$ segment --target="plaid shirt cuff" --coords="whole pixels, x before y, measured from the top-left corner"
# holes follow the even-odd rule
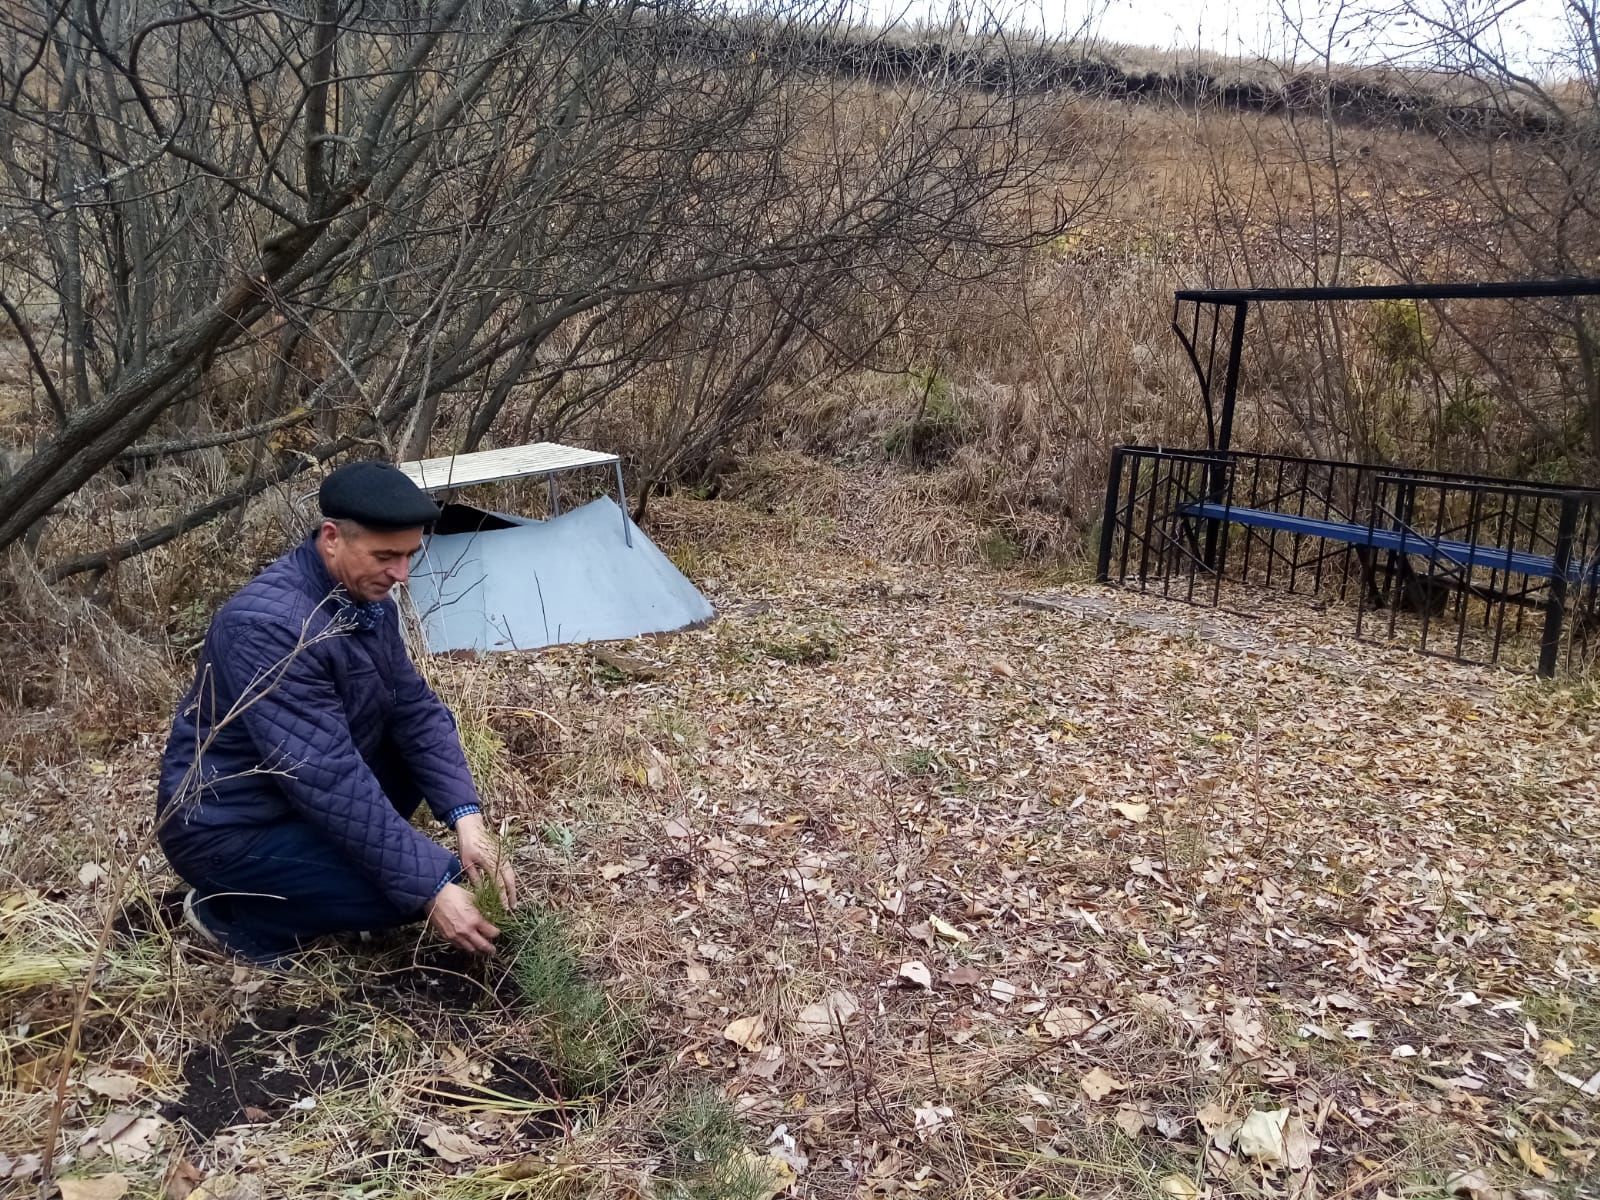
[[[454,830],[459,820],[467,815],[478,814],[482,811],[478,804],[469,803],[456,806],[451,809],[444,815],[443,820],[447,827]]]
[[[428,902],[429,905],[446,886],[453,882],[457,876],[457,872],[453,869],[446,872],[437,885],[430,896]]]

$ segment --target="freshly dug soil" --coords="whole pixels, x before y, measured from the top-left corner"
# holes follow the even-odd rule
[[[115,937],[127,941],[136,941],[163,931],[174,931],[183,924],[183,901],[187,890],[179,888],[166,891],[154,900],[154,904],[142,897],[136,897],[125,904],[113,921],[112,932]]]
[[[187,1058],[181,1074],[186,1087],[182,1098],[163,1107],[162,1114],[172,1121],[184,1121],[203,1139],[233,1125],[266,1122],[281,1118],[298,1102],[327,1090],[359,1084],[367,1078],[365,1071],[341,1056],[320,1053],[332,1015],[328,1009],[266,1009],[232,1026],[215,1045],[200,1047]]]

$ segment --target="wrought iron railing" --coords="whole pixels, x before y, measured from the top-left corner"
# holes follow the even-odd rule
[[[1284,455],[1140,447],[1114,449],[1099,544],[1098,578],[1189,603],[1235,603],[1238,586],[1354,602],[1356,634],[1466,661],[1533,667],[1546,676],[1600,657],[1600,489],[1568,488],[1484,476],[1392,468]]]

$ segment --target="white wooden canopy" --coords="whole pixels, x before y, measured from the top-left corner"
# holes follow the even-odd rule
[[[588,467],[607,466],[614,470],[618,506],[622,511],[625,543],[632,547],[632,527],[626,516],[627,504],[619,455],[553,443],[535,443],[526,445],[398,463],[399,468],[425,492],[436,493],[476,485],[539,477],[548,478],[551,516],[560,516],[560,502],[553,476],[564,471]]]
[[[468,486],[548,475],[577,468],[618,464],[617,455],[554,443],[537,443],[405,462],[397,465],[421,488],[430,493]]]

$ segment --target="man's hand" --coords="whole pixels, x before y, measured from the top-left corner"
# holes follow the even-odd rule
[[[503,855],[497,841],[487,830],[483,816],[479,814],[469,814],[459,819],[456,826],[459,857],[470,880],[476,884],[487,874],[494,879],[502,902],[507,909],[515,908],[517,903],[516,878],[508,858]]]
[[[470,893],[459,885],[451,883],[444,886],[435,896],[427,908],[427,923],[443,938],[462,949],[472,953],[491,956],[494,952],[493,940],[500,931],[480,914]]]

